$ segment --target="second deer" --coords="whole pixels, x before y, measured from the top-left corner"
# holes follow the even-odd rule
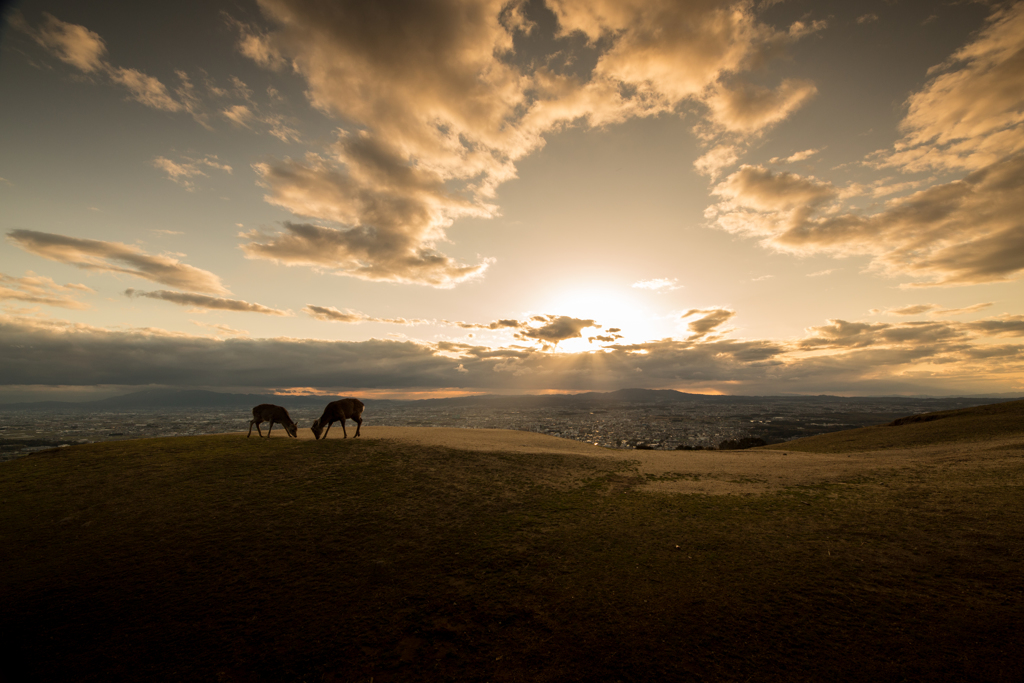
[[[341,422],[345,439],[348,431],[344,428],[346,419],[352,419],[358,426],[354,437],[359,437],[362,420],[361,415],[365,405],[357,399],[347,398],[329,403],[324,410],[322,415],[311,425],[311,429],[316,439],[320,439],[323,431],[323,438],[326,438],[331,425],[337,421]]]

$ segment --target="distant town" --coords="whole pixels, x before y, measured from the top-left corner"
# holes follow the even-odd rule
[[[816,434],[885,423],[910,415],[1011,400],[1004,397],[937,398],[801,396],[756,397],[695,395],[672,391],[626,390],[620,392],[533,396],[489,396],[411,401],[367,400],[362,436],[372,438],[374,425],[506,429],[537,432],[616,449],[712,449],[744,439],[775,443]],[[79,404],[32,403],[0,405],[0,460],[7,460],[37,451],[89,442],[226,433],[247,433],[252,405],[269,401],[287,407],[293,419],[305,429],[320,415],[323,405],[334,397],[242,395],[207,392],[148,391],[110,400]]]

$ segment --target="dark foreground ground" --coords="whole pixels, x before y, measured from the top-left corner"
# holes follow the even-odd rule
[[[628,463],[560,454],[480,453],[364,439],[317,442],[220,436],[103,443],[28,456],[0,467],[0,681],[700,681],[1022,681],[1024,672],[1024,422],[1019,442],[1001,446],[998,460],[981,455],[954,468],[943,461],[758,496],[662,495],[638,490],[646,480]]]

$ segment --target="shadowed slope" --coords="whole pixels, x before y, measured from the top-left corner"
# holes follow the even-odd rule
[[[1024,436],[1024,400],[901,418],[887,425],[874,426],[819,435],[764,447],[757,450],[779,450],[818,453],[842,453],[912,448],[941,444],[983,441],[1019,435]]]

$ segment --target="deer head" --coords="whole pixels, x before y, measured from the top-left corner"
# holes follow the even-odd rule
[[[318,419],[313,422],[311,426],[311,430],[315,437],[318,441],[320,437],[323,430],[320,424],[320,420]]]

